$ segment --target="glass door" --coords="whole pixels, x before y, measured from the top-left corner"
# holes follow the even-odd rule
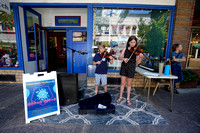
[[[35,50],[34,50],[36,57],[35,55],[36,59],[36,70],[37,72],[44,71],[48,71],[48,57],[47,44],[46,40],[47,36],[47,29],[35,23],[34,24],[34,34]],[[40,60],[39,58],[42,53],[44,56],[44,58]],[[43,47],[43,49],[40,48]]]

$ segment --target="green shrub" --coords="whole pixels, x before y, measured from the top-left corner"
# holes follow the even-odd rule
[[[183,69],[183,71],[182,69],[184,78],[183,82],[186,81],[192,81],[193,80],[198,81],[200,77],[199,77],[198,73],[195,72],[191,70],[187,69]]]

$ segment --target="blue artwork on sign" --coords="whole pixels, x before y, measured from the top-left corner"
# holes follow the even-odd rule
[[[26,84],[26,88],[27,106],[28,118],[31,118],[37,116],[42,115],[53,112],[58,111],[57,104],[56,89],[55,80],[53,79],[51,80],[40,81],[28,82]]]
[[[39,91],[36,91],[38,99],[39,100],[43,101],[49,98],[49,96],[47,90],[44,88],[40,88]]]

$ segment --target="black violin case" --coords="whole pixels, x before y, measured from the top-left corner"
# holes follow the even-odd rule
[[[85,100],[80,100],[78,106],[79,104],[79,114],[110,114],[115,112],[115,106],[112,104],[111,103],[112,99],[110,94],[107,91],[106,93],[98,94],[92,97],[84,99]],[[98,108],[99,104],[105,106],[103,107],[107,107],[105,109],[103,108]]]

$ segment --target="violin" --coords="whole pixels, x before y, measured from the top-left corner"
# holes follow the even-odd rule
[[[149,59],[149,57],[144,54],[144,50],[139,47],[137,47],[136,51],[134,47],[133,47],[129,50],[131,54],[132,53],[134,52],[134,53],[137,57],[141,52],[148,61]]]
[[[106,51],[103,53],[99,55],[103,58],[107,58],[106,59],[110,58],[111,55],[114,59],[118,59],[111,54],[113,53],[109,53]]]
[[[144,55],[145,59],[149,60],[149,56],[148,58],[144,53],[143,49],[142,49],[138,47],[142,41],[145,35],[146,35],[145,33],[136,47],[132,47],[129,51],[131,52],[130,58],[129,56],[128,61],[129,61],[134,53],[136,56],[140,54],[141,53]]]
[[[103,58],[109,59],[108,58],[111,56],[107,53],[109,52],[103,52],[105,53],[101,53],[100,56]]]

